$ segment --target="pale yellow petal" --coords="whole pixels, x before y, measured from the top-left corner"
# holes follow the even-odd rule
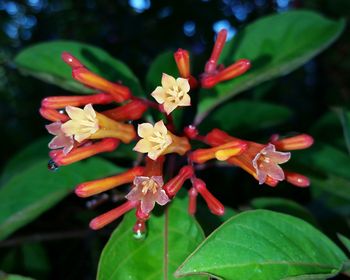
[[[154,99],[155,97],[155,99],[159,104],[163,104],[165,99],[165,92],[163,88],[159,86],[151,93],[151,95]]]
[[[90,135],[91,137],[91,133],[89,132],[85,133],[76,134],[74,137],[75,140],[80,143],[81,142],[84,140],[89,138]]]
[[[84,108],[84,111],[86,115],[86,118],[92,121],[96,121],[96,113],[91,104],[87,104]]]
[[[157,121],[159,122],[155,123],[154,128],[155,131],[159,132],[163,135],[166,135],[168,131],[167,130],[166,126],[165,126],[163,121],[161,120],[162,121]]]
[[[75,134],[76,128],[75,122],[74,122],[71,120],[67,121],[66,123],[62,124],[61,129],[66,136],[71,136]]]
[[[188,80],[183,78],[177,78],[176,81],[177,84],[181,90],[185,93],[189,92],[190,90],[190,86]]]
[[[175,104],[171,102],[166,102],[165,104],[164,102],[164,106],[163,104],[165,112],[169,115],[175,108],[176,110],[177,104]]]
[[[76,107],[70,106],[66,106],[66,108],[65,109],[68,115],[71,119],[80,120],[85,118],[85,113],[83,109]]]
[[[175,78],[171,76],[166,74],[167,73],[163,73],[162,79],[161,82],[162,86],[164,89],[165,90],[172,87],[176,85],[176,83]]]
[[[191,104],[191,99],[189,95],[189,94],[186,93],[186,95],[185,93],[182,99],[179,103],[178,105],[181,106],[190,106]]]
[[[154,129],[152,125],[153,124],[147,123],[143,123],[138,125],[138,135],[143,138],[146,138],[152,135]]]
[[[150,159],[155,160],[159,157],[162,151],[158,150],[152,150],[148,152],[148,156]]]
[[[149,141],[145,139],[142,139],[138,141],[138,142],[133,149],[135,151],[142,153],[146,153],[150,151],[152,146],[150,142]]]

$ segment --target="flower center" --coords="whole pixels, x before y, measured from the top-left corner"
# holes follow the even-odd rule
[[[142,192],[145,196],[146,193],[150,191],[154,194],[156,193],[158,188],[158,184],[152,179],[150,179],[145,181],[144,181],[141,183],[142,187]]]
[[[176,104],[180,102],[184,95],[184,92],[176,85],[173,86],[167,89],[166,93],[166,97],[167,101],[174,103],[176,103]]]
[[[148,139],[151,143],[152,141],[152,149],[159,150],[165,149],[168,145],[167,136],[167,134],[162,134],[161,132],[157,131],[155,132],[153,132],[152,137],[151,135]]]

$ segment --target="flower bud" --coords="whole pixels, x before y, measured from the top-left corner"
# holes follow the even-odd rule
[[[303,187],[301,188],[308,187],[309,187],[310,183],[310,179],[305,176],[297,173],[286,171],[284,171],[285,175],[285,177],[286,181],[298,187]]]
[[[186,79],[190,77],[190,62],[189,55],[188,51],[184,50],[180,48],[174,54],[174,58],[177,65],[177,67],[181,77]]]
[[[119,144],[119,140],[111,138],[107,138],[100,141],[90,145],[81,146],[73,149],[69,153],[65,155],[62,150],[54,150],[50,152],[50,156],[55,163],[59,166],[67,165],[76,162],[90,157],[103,152],[110,152],[116,149]]]
[[[218,201],[208,190],[204,181],[200,180],[202,179],[195,178],[194,180],[193,178],[193,185],[200,194],[204,199],[205,200],[210,211],[214,214],[219,216],[223,215],[225,211],[224,207],[221,202]]]
[[[130,102],[126,104],[116,108],[108,110],[103,112],[104,115],[114,120],[119,121],[135,120],[140,119],[148,107],[145,103],[138,99],[135,99]]]
[[[282,139],[273,141],[271,143],[275,145],[275,147],[279,150],[287,151],[292,150],[296,150],[305,149],[309,147],[313,144],[314,140],[310,135],[306,134],[302,134],[295,136]]]
[[[127,212],[136,207],[137,203],[136,203],[132,201],[128,201],[118,207],[103,214],[95,218],[91,221],[89,225],[91,229],[96,230],[100,229],[109,224],[123,215]]]
[[[197,208],[197,199],[198,193],[196,189],[197,188],[192,187],[188,192],[189,197],[188,212],[191,215],[195,215]]]
[[[193,176],[194,172],[192,166],[185,166],[181,168],[178,175],[174,177],[170,180],[164,185],[164,189],[168,196],[171,197],[175,196],[176,194],[180,189],[183,185],[185,181]]]
[[[117,175],[95,180],[90,181],[79,184],[74,192],[80,197],[87,197],[98,194],[102,192],[106,191],[124,184],[133,182],[135,176],[143,175],[142,174],[145,168],[141,167],[135,167],[124,172]]]
[[[223,30],[220,30],[217,36],[212,52],[210,58],[207,62],[205,66],[205,73],[212,73],[216,71],[217,65],[218,60],[225,44],[227,36],[227,30],[225,29],[221,29]]]
[[[57,111],[54,109],[50,109],[45,107],[41,107],[39,110],[40,113],[42,117],[48,120],[53,122],[57,122],[59,121],[63,123],[69,120],[69,118],[66,114],[62,114]]]
[[[113,98],[108,94],[102,93],[98,93],[100,94],[81,96],[55,96],[44,98],[41,103],[42,107],[54,109],[59,109],[64,108],[67,106],[74,106],[78,107],[83,106],[89,104],[108,104],[112,102]]]

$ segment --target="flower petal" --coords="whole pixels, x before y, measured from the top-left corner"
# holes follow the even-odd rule
[[[290,159],[291,155],[291,153],[289,152],[274,152],[270,154],[269,153],[269,158],[276,163],[281,164],[286,162]]]
[[[155,99],[159,104],[163,104],[165,101],[165,92],[163,88],[159,86],[151,93],[151,96],[155,98]]]
[[[178,105],[174,103],[170,102],[166,102],[162,105],[164,106],[164,111],[169,115]]]
[[[137,186],[142,183],[142,182],[150,180],[149,179],[149,177],[145,176],[136,176],[134,179],[133,183],[136,187]]]
[[[152,145],[149,140],[144,139],[140,139],[142,140],[139,140],[133,149],[135,151],[142,153],[146,153],[150,151],[152,147]]]
[[[96,113],[91,104],[87,104],[84,108],[85,116],[87,119],[93,122],[97,121],[96,120]]]
[[[138,135],[143,138],[146,138],[152,135],[153,133],[154,128],[153,128],[152,124],[148,123],[143,123],[138,125]]]
[[[185,93],[181,100],[178,104],[180,106],[190,106],[191,104],[191,99],[189,95],[189,94],[186,93],[186,95]]]
[[[66,106],[65,111],[66,109],[66,112],[71,119],[80,120],[81,120],[85,118],[85,113],[83,109],[76,107],[70,106]]]
[[[57,135],[61,133],[62,133],[61,128],[62,123],[60,122],[55,122],[50,124],[45,126],[45,127],[49,133],[53,135]]]
[[[160,189],[159,191],[158,189],[156,201],[159,205],[164,205],[170,201],[169,197],[167,195],[164,190]]]
[[[159,122],[155,123],[154,127],[154,131],[159,132],[163,135],[165,135],[169,132],[168,131],[165,125],[164,126],[164,122],[161,120],[162,121],[157,121]]]
[[[258,169],[263,171],[272,178],[279,181],[283,181],[285,178],[285,176],[283,170],[278,164],[271,162],[267,163],[265,162],[261,162],[259,167],[260,168]]]
[[[163,177],[161,176],[152,176],[151,179],[155,182],[157,183],[158,187],[159,187],[161,188],[164,184]]]
[[[172,87],[176,85],[176,83],[175,78],[171,76],[166,74],[167,73],[163,73],[161,82],[162,86],[165,89],[163,90],[167,90],[167,89]]]
[[[150,159],[155,160],[159,157],[163,150],[152,150],[148,152],[148,156]]]
[[[142,200],[141,201],[141,208],[142,212],[146,213],[147,214],[152,211],[155,205],[155,201],[153,197],[154,196],[150,194],[146,194]]]
[[[137,187],[139,186],[134,186],[132,190],[125,196],[126,198],[127,199],[131,201],[138,201],[142,199],[143,197],[142,188]]]
[[[176,81],[177,84],[184,93],[188,93],[190,90],[190,86],[188,80],[183,78],[177,78]]]

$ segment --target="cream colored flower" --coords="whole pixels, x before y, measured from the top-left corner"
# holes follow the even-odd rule
[[[165,150],[172,142],[172,139],[168,131],[163,122],[164,121],[159,121],[153,126],[149,123],[143,123],[138,125],[138,135],[144,139],[139,140],[133,150],[142,153],[148,153],[148,157],[152,159],[152,160],[156,160]]]
[[[83,109],[76,107],[71,106],[67,106],[65,109],[67,113],[71,120],[68,121],[61,126],[62,131],[64,132],[66,136],[74,136],[75,141],[81,142],[86,139],[93,134],[99,129],[98,121],[96,117],[96,113],[93,108],[91,104],[87,104]]]
[[[156,100],[159,104],[163,104],[165,112],[169,114],[176,108],[179,106],[191,106],[191,101],[190,97],[188,93],[190,89],[190,86],[188,80],[183,78],[177,78],[175,81],[175,78],[167,74],[163,73],[162,80],[161,79],[162,87],[158,86],[151,94]]]

